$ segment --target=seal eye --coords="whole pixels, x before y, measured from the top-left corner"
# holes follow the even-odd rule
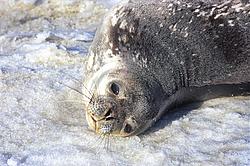
[[[124,128],[124,132],[129,133],[133,132],[132,131],[132,126],[128,124],[126,124]]]
[[[115,83],[112,83],[110,88],[113,94],[114,93],[116,95],[118,95],[120,90],[119,85]]]

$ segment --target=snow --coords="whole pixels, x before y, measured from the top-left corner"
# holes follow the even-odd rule
[[[0,15],[0,150],[0,166],[55,165],[192,165],[250,165],[250,97],[238,97],[214,99],[206,102],[196,109],[195,104],[180,108],[165,116],[143,135],[126,138],[101,137],[88,129],[81,100],[82,96],[65,85],[79,89],[82,85],[78,80],[84,80],[83,71],[88,48],[93,38],[95,29],[99,24],[103,15],[116,1],[100,1],[96,2],[88,0],[51,1],[41,0],[36,1],[32,0],[6,1],[1,0]]]

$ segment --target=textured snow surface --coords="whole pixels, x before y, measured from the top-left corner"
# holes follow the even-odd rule
[[[207,101],[197,108],[195,104],[178,109],[173,113],[169,113],[144,135],[127,138],[100,137],[88,129],[81,103],[81,95],[67,87],[81,88],[81,84],[78,80],[84,79],[83,73],[86,54],[94,35],[95,29],[99,24],[102,16],[117,0],[111,1],[69,0],[65,1],[49,0],[8,0],[10,1],[0,0],[0,129],[0,166],[31,165],[157,165],[250,165],[250,97],[242,97],[224,98]]]

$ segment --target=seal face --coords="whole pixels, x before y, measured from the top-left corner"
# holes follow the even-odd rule
[[[120,136],[126,136],[135,135],[144,130],[148,128],[151,124],[153,119],[157,114],[159,110],[159,102],[163,96],[161,96],[163,93],[162,89],[158,89],[159,93],[158,96],[150,89],[152,86],[152,90],[157,90],[157,89],[159,85],[155,82],[151,82],[145,78],[139,78],[137,72],[131,72],[125,67],[114,65],[110,65],[114,62],[110,62],[111,64],[108,63],[102,66],[94,75],[90,80],[87,80],[88,90],[91,94],[91,97],[86,99],[89,103],[86,103],[86,115],[89,125],[92,129],[98,133],[103,134],[110,134]],[[98,75],[99,72],[102,75]]]
[[[83,90],[86,97],[84,101],[87,121],[91,129],[98,133],[119,136],[130,136],[140,134],[151,126],[165,112],[181,104],[194,101],[201,101],[221,96],[246,95],[250,92],[250,16],[250,4],[239,0],[231,1],[215,1],[209,2],[196,0],[176,1],[160,1],[146,0],[122,4],[112,9],[105,18],[92,43],[86,67],[86,78],[84,84],[86,86]]]

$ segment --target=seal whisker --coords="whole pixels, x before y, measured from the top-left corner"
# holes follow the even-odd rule
[[[76,81],[80,83],[81,83],[83,82],[73,76],[63,71],[60,72],[62,73],[69,76],[71,78]]]
[[[93,95],[89,90],[83,83],[82,81],[69,74],[67,75],[75,81],[81,84],[87,91],[90,95]],[[66,73],[62,71],[63,73],[68,74]]]
[[[111,149],[112,145],[111,147],[111,140],[109,139],[113,138],[111,134],[112,133],[105,133],[107,134],[103,134],[105,141],[104,146],[106,147],[104,147],[106,152],[109,153],[112,159],[111,163],[116,166],[117,165],[113,155],[113,151]]]
[[[104,134],[104,147],[106,152],[110,151],[108,149],[108,140],[109,142],[108,135],[106,134]]]
[[[91,100],[91,98],[82,92],[75,88],[71,87],[68,85],[61,82],[57,82],[59,83],[74,91],[82,95],[83,96],[84,96],[90,100]]]
[[[111,146],[110,137],[111,139],[110,135],[110,133],[107,138],[108,139],[108,143],[107,147],[109,151],[110,150],[111,153]]]
[[[110,152],[111,154],[111,145],[110,140],[111,136],[110,133],[108,134],[106,134],[107,142],[107,152]]]
[[[104,133],[105,141],[105,149],[107,153],[109,153],[112,159],[111,163],[116,166],[117,165],[113,155],[113,151],[111,149],[112,145],[111,147],[111,141],[110,140],[112,137],[111,133],[106,133],[105,135]]]
[[[102,144],[102,135],[98,135],[98,137],[95,137],[94,141],[90,140],[87,142],[87,145],[89,145],[87,149],[90,151],[95,151],[95,148],[98,148],[99,150],[100,146],[101,142]],[[97,153],[99,153],[98,149],[97,151]]]
[[[60,71],[64,74],[67,75],[75,81],[81,84],[87,91],[91,96],[93,95],[89,90],[84,84],[82,81],[69,74],[65,73],[64,71]]]
[[[85,101],[86,100],[78,101],[80,100],[62,100],[57,102],[67,103],[66,102],[78,103],[85,104],[81,101]]]
[[[113,139],[116,137],[111,136],[113,135],[109,133],[108,136],[108,146],[109,152],[111,156],[112,160],[113,158],[113,163],[112,161],[113,165],[117,166],[115,165],[120,165],[118,164],[117,164],[115,159],[114,158],[113,152],[115,152],[115,150],[112,150],[112,147],[115,148],[113,147],[115,146],[111,146],[111,141],[116,139]],[[115,145],[114,143],[113,145]]]
[[[99,153],[101,149],[105,148],[105,139],[104,135],[101,134],[100,137],[101,138],[99,143],[96,144],[99,145],[100,145],[98,150],[98,154]]]

